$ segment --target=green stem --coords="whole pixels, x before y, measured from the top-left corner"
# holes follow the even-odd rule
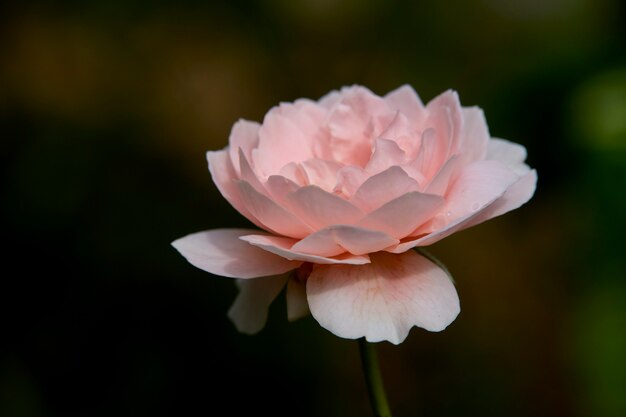
[[[392,415],[387,400],[378,361],[375,345],[367,342],[364,337],[359,340],[359,347],[364,374],[369,395],[375,417],[391,417]]]

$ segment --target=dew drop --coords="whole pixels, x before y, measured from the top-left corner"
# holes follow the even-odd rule
[[[478,211],[480,208],[480,203],[476,202],[472,204],[471,209],[474,212]]]
[[[446,216],[450,217],[452,214],[452,212],[451,211],[447,211],[446,214]]]

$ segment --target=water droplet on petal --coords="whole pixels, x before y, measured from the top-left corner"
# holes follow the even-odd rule
[[[476,202],[472,204],[471,209],[474,212],[478,211],[481,207],[480,203]]]
[[[452,214],[452,212],[451,211],[447,211],[446,214],[446,216],[450,217]]]

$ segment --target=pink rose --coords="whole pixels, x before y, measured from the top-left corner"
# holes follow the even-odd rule
[[[443,331],[460,312],[458,296],[447,272],[412,248],[429,245],[451,234],[517,208],[529,200],[535,191],[537,174],[524,163],[526,152],[523,146],[491,137],[481,108],[461,106],[456,91],[447,91],[424,106],[412,87],[405,85],[381,98],[362,86],[355,86],[332,92],[317,101],[302,99],[271,108],[261,124],[240,119],[233,127],[226,149],[208,153],[209,168],[215,184],[232,206],[263,231],[248,229],[219,229],[192,234],[172,242],[174,247],[194,266],[216,275],[238,278],[239,294],[228,314],[240,331],[253,334],[265,325],[268,307],[285,285],[289,320],[293,320],[310,313],[324,327],[341,338],[365,338],[371,342],[386,340],[398,345],[414,325],[430,331]]]

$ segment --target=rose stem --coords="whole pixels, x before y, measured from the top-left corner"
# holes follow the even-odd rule
[[[391,417],[392,415],[387,400],[383,382],[379,366],[377,354],[375,345],[367,342],[365,338],[359,339],[359,347],[362,365],[365,377],[368,393],[375,417]]]

